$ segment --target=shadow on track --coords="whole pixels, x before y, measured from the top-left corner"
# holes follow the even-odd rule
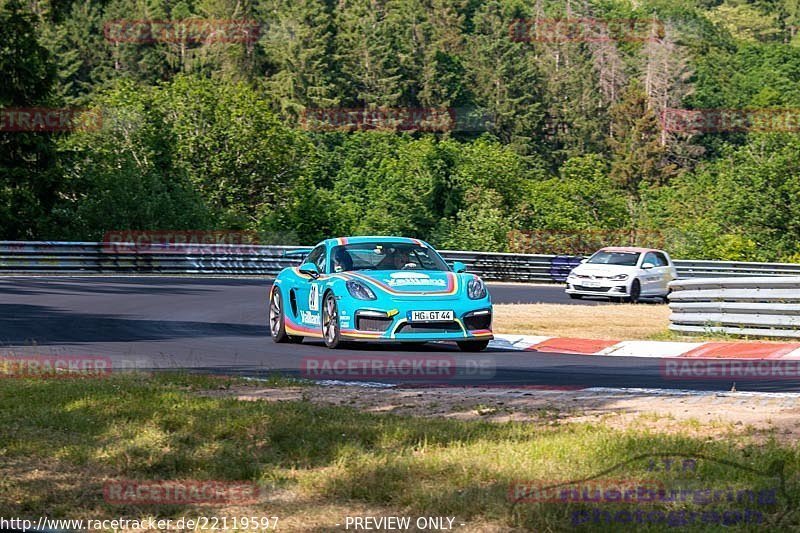
[[[43,306],[18,304],[0,304],[0,343],[11,345],[39,345],[88,343],[99,342],[124,342],[147,341],[200,337],[241,336],[265,337],[270,333],[265,326],[225,323],[186,321],[155,320],[115,317],[93,314],[71,312]]]

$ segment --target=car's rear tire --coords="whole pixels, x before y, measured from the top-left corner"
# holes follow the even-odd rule
[[[323,300],[322,319],[322,329],[323,339],[327,347],[333,349],[339,348],[342,344],[341,335],[339,324],[338,307],[335,296],[332,292],[327,292]]]
[[[582,299],[583,297],[583,295],[579,294],[569,294],[569,297],[572,299]]]
[[[490,340],[472,340],[470,341],[458,341],[457,344],[460,350],[467,352],[478,352],[484,350],[489,344]]]
[[[297,343],[302,342],[303,337],[290,335],[286,332],[285,325],[285,316],[283,302],[280,290],[276,287],[270,292],[269,313],[269,325],[272,338],[275,343]]]
[[[627,302],[635,304],[641,302],[641,287],[640,283],[638,279],[634,279],[632,283],[628,298],[626,300]]]

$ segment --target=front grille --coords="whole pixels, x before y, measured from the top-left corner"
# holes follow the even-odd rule
[[[356,321],[356,329],[362,331],[368,331],[383,332],[387,330],[392,323],[392,319],[388,317],[365,317],[357,316]]]
[[[574,285],[575,290],[585,291],[598,292],[608,292],[610,289],[610,287],[588,287],[580,285]]]
[[[454,322],[449,322],[431,323],[427,324],[423,323],[414,324],[406,323],[399,327],[396,333],[439,333],[458,332],[462,331],[458,323],[453,321]]]
[[[480,330],[489,329],[491,325],[491,314],[483,314],[485,315],[470,316],[464,317],[464,324],[468,330]]]

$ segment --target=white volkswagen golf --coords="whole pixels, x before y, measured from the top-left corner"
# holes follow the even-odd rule
[[[571,271],[567,278],[566,293],[575,299],[585,296],[601,296],[620,301],[638,302],[642,298],[658,297],[666,299],[669,291],[668,283],[677,278],[677,273],[674,265],[668,254],[662,250],[632,247],[607,247],[598,251]]]

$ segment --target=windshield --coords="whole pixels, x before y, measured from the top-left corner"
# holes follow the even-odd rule
[[[334,247],[332,255],[332,272],[339,272],[359,270],[424,270],[449,271],[448,267],[438,254],[430,248],[421,245],[410,243],[365,242],[361,243],[342,245]]]
[[[605,264],[623,266],[635,266],[639,260],[640,253],[636,252],[613,252],[601,251],[594,254],[587,262],[590,264]]]

